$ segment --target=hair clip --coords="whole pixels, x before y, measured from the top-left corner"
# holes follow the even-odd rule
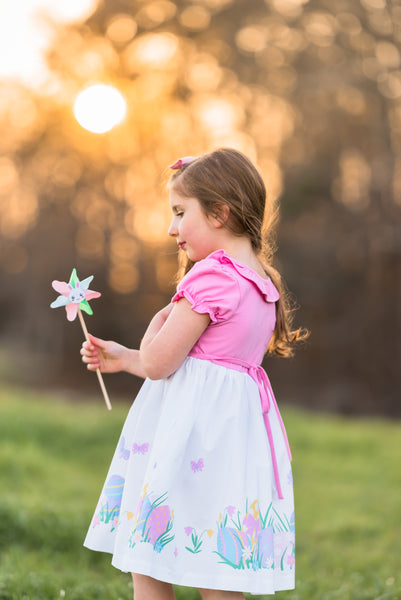
[[[176,162],[169,166],[170,169],[175,170],[179,170],[184,166],[194,161],[195,157],[190,156],[186,156],[177,160]]]

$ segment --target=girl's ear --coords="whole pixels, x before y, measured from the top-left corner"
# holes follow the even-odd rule
[[[223,203],[216,203],[211,214],[211,218],[216,227],[216,228],[220,228],[224,226],[228,219],[230,214],[230,210],[229,206]]]

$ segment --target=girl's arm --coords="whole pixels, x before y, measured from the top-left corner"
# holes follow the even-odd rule
[[[141,343],[140,350],[133,350],[111,341],[104,341],[89,334],[90,341],[83,343],[81,351],[83,362],[87,364],[87,368],[94,371],[98,368],[104,373],[111,373],[121,371],[125,371],[143,378],[161,379],[170,375],[177,370],[210,322],[209,315],[196,313],[186,299],[182,298],[177,303],[169,305],[157,313],[150,323]]]
[[[155,314],[148,326],[141,343],[141,347],[149,344],[160,330],[164,324],[172,310],[175,304],[171,303]]]
[[[201,314],[193,311],[190,304],[184,297],[177,302],[169,306],[160,313],[171,307],[166,319],[164,314],[157,313],[148,328],[140,346],[140,360],[145,372],[150,379],[161,379],[167,377],[177,370],[210,322],[209,314]]]

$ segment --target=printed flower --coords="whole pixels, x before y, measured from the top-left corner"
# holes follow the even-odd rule
[[[243,520],[243,530],[250,536],[254,538],[256,538],[261,529],[261,527],[259,517],[255,518],[252,514],[247,513]]]
[[[100,514],[99,514],[95,515],[95,516],[93,520],[93,527],[95,527],[100,524],[101,520],[100,518]]]
[[[78,309],[82,310],[91,316],[94,313],[89,305],[88,300],[100,297],[100,293],[88,289],[90,284],[93,279],[93,275],[81,281],[79,280],[75,268],[74,268],[70,277],[69,283],[63,282],[56,280],[52,281],[52,286],[60,295],[55,301],[50,304],[51,308],[55,308],[65,306],[68,320],[72,321],[77,317]]]
[[[251,558],[252,554],[252,550],[250,546],[245,546],[242,552],[242,555],[245,560],[249,560]]]
[[[270,558],[268,558],[265,560],[264,567],[268,569],[272,568],[273,564],[273,560]]]
[[[178,555],[178,551],[177,547],[175,547],[174,554],[175,557],[179,556]]]
[[[161,552],[163,548],[163,544],[159,540],[155,542],[154,546],[154,550],[158,553],[160,553]]]
[[[293,485],[293,477],[292,470],[290,470],[287,475],[287,480],[289,485]]]
[[[210,529],[207,530],[207,534],[209,538],[210,539],[213,535],[214,531]]]
[[[236,509],[234,506],[231,505],[226,508],[227,512],[227,513],[231,519],[231,517],[232,517]]]
[[[189,527],[185,527],[184,530],[187,536],[188,536],[192,533],[193,529],[194,528],[187,526]]]
[[[292,554],[287,557],[287,563],[290,567],[291,569],[294,566],[295,562],[295,558],[293,554]]]

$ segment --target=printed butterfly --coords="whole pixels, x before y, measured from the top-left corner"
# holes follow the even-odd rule
[[[143,455],[148,452],[149,448],[149,443],[145,443],[141,445],[139,445],[136,443],[134,443],[132,447],[132,452],[135,454],[141,454]]]
[[[202,471],[204,467],[204,463],[202,458],[201,458],[197,461],[199,462],[191,461],[191,467],[194,473],[199,472],[197,471]]]
[[[122,436],[120,441],[119,450],[119,458],[124,460],[128,460],[129,458],[130,452],[128,448],[125,448],[125,440],[124,436]]]

